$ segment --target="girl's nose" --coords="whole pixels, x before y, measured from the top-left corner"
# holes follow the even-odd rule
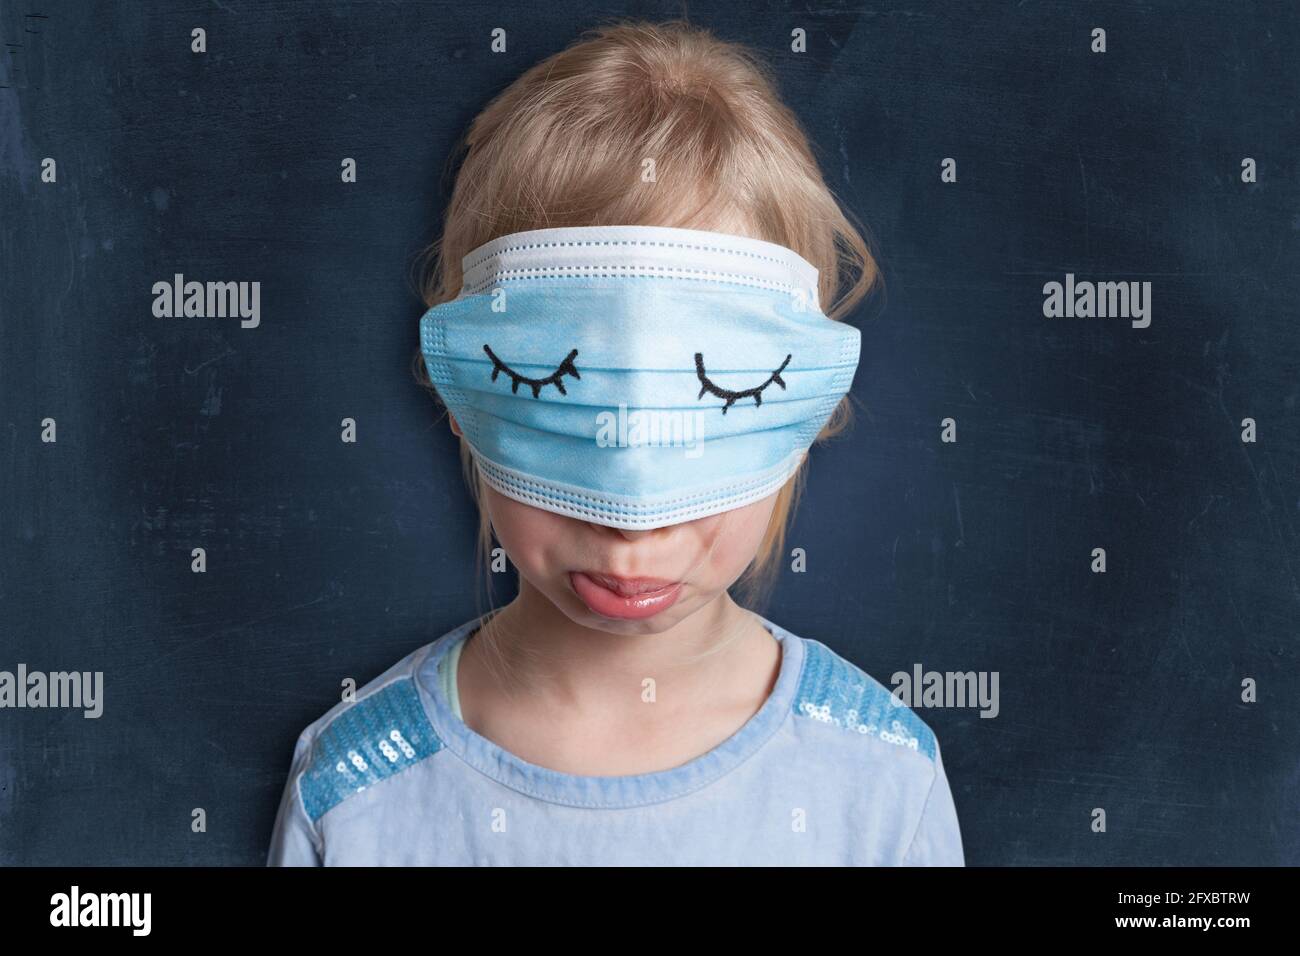
[[[638,540],[642,537],[671,530],[670,528],[638,529],[621,529],[589,523],[597,530],[603,532],[622,536],[625,540],[634,541]]]

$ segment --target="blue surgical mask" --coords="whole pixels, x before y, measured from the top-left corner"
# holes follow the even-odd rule
[[[431,380],[457,421],[485,480],[501,494],[535,507],[614,528],[641,529],[672,525],[736,508],[772,495],[791,477],[852,381],[861,350],[859,330],[820,313],[816,268],[791,250],[777,244],[719,233],[662,227],[618,226],[544,229],[503,236],[471,252],[463,261],[464,279],[460,297],[429,309],[421,321],[421,345]]]

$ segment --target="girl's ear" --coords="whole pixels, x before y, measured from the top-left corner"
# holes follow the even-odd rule
[[[451,429],[457,437],[463,437],[461,429],[453,415],[449,411],[448,416]]]

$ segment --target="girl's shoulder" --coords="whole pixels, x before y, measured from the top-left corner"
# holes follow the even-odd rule
[[[794,638],[803,647],[803,663],[791,706],[795,718],[826,726],[846,734],[875,740],[923,755],[933,762],[939,754],[938,742],[933,730],[905,703],[900,693],[893,692],[865,671],[819,640],[795,635],[782,628],[784,635]]]
[[[889,677],[899,690],[893,693],[864,670],[816,639],[796,637],[804,655],[791,706],[794,741],[800,750],[807,749],[822,792],[829,792],[836,780],[865,803],[862,811],[874,813],[885,805],[897,815],[896,845],[886,858],[905,865],[965,865],[959,824],[938,741],[932,729],[905,701],[907,672],[896,672]]]
[[[438,648],[464,634],[478,619],[460,626],[410,653],[379,675],[351,693],[303,730],[297,742],[291,785],[297,789],[304,810],[313,823],[339,803],[381,781],[405,771],[443,748],[426,709],[419,683],[420,668]]]

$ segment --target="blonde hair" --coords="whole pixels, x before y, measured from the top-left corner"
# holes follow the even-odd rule
[[[798,118],[781,101],[768,70],[753,51],[681,20],[658,23],[620,21],[590,29],[576,43],[533,66],[495,97],[470,125],[451,160],[464,152],[440,238],[419,257],[421,295],[429,308],[458,296],[462,280],[462,258],[476,247],[506,234],[540,228],[589,225],[653,225],[728,231],[717,222],[742,222],[752,236],[791,248],[819,269],[819,297],[826,315],[839,320],[879,283],[879,270],[867,242],[828,190]],[[781,491],[756,557],[734,586],[750,609],[765,605],[781,565],[788,521],[804,488],[807,458]],[[489,557],[492,537],[482,478],[462,437],[461,464],[480,513],[477,558],[491,592]],[[853,414],[846,395],[816,440],[823,442],[847,427]],[[416,356],[415,374],[431,389],[421,356]],[[654,160],[654,182],[642,181],[644,162]]]

